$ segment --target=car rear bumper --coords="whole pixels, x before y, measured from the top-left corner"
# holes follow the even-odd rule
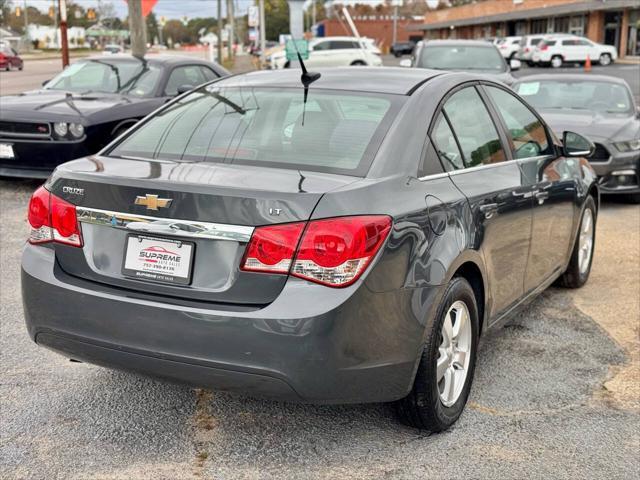
[[[228,390],[292,401],[315,403],[356,403],[390,401],[402,398],[410,390],[422,344],[429,307],[440,293],[437,286],[373,294],[363,282],[344,289],[332,289],[291,278],[275,302],[263,308],[247,310],[221,305],[186,307],[161,297],[156,301],[136,298],[129,292],[69,276],[57,265],[53,248],[27,244],[23,252],[22,289],[26,323],[30,335],[37,343],[75,359],[106,366],[137,371],[209,388]]]

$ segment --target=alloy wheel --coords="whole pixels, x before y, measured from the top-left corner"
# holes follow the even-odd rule
[[[437,382],[440,399],[443,405],[449,407],[455,404],[463,390],[467,377],[471,355],[472,341],[472,326],[468,306],[462,301],[456,301],[451,305],[444,318],[441,333],[441,343],[439,347],[439,355],[437,359]]]
[[[604,54],[602,55],[601,55],[599,63],[603,66],[606,66],[610,64],[611,62],[611,58],[608,54]]]
[[[594,240],[594,230],[593,213],[590,208],[586,208],[583,214],[579,236],[578,266],[580,274],[586,273],[589,267],[591,259]]]
[[[553,68],[560,68],[562,65],[563,61],[561,57],[556,56],[551,59],[551,64]]]

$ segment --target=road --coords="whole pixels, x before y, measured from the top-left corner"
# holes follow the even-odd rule
[[[19,270],[21,250],[28,232],[26,205],[38,182],[0,179],[0,414],[0,479],[79,479],[326,478],[558,479],[593,478],[624,479],[640,477],[640,344],[638,338],[640,311],[640,206],[605,200],[600,213],[592,278],[584,288],[574,291],[552,288],[542,294],[504,328],[486,335],[482,341],[476,375],[467,409],[452,431],[433,436],[399,425],[387,405],[310,406],[279,403],[199,389],[69,361],[32,343],[26,333],[21,308]],[[0,74],[3,89],[6,77],[20,73]],[[45,66],[38,75],[48,76]],[[29,87],[25,76],[23,88]]]

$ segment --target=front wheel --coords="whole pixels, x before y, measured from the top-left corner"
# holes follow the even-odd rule
[[[601,55],[599,59],[599,64],[603,66],[607,66],[611,64],[612,63],[612,59],[610,54],[605,53]]]
[[[439,432],[447,429],[456,422],[463,410],[469,394],[474,373],[479,330],[478,311],[473,289],[464,278],[454,277],[448,285],[437,311],[436,319],[428,333],[412,389],[405,398],[396,402],[397,413],[401,421],[410,426],[434,432]]]
[[[561,276],[558,281],[559,285],[568,288],[580,288],[586,283],[589,277],[591,268],[595,243],[596,219],[596,206],[593,197],[589,196],[586,201],[582,215],[578,233],[567,270]]]

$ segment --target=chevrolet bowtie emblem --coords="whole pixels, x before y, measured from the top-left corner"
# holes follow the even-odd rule
[[[146,206],[147,210],[158,210],[158,208],[163,208],[168,207],[172,204],[172,199],[158,198],[158,195],[147,194],[144,196],[137,196],[135,200],[135,205],[141,205]]]

